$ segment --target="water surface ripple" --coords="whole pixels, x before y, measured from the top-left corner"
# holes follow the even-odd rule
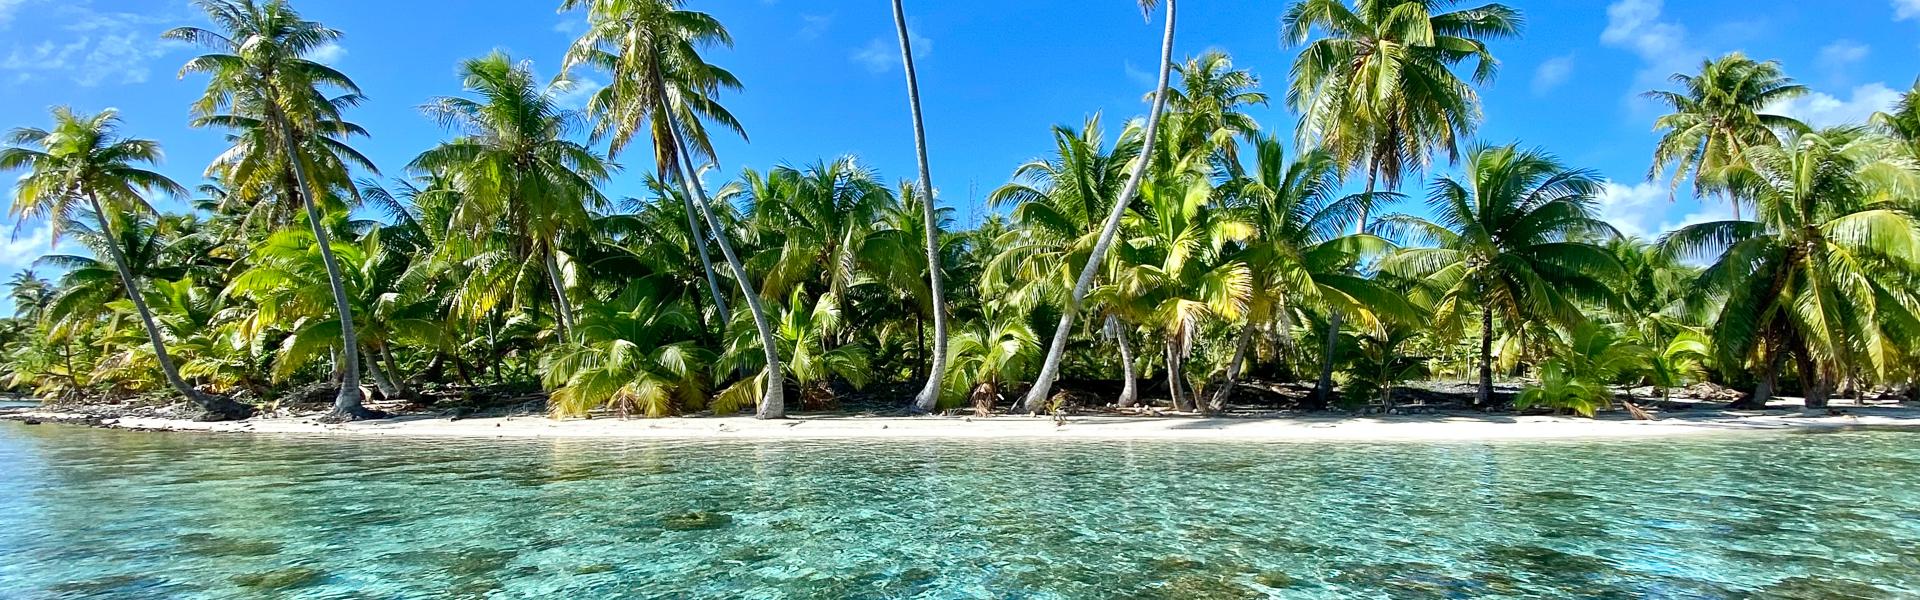
[[[1416,444],[965,441],[685,442],[344,439],[138,433],[4,423],[0,439],[0,598],[690,598],[1895,598],[1920,596],[1920,434],[1878,431],[1605,442]]]

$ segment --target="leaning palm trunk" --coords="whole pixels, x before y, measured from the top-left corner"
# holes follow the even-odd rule
[[[1225,409],[1237,384],[1253,337],[1256,332],[1255,323],[1250,314],[1242,326],[1232,359],[1227,367],[1225,378],[1219,390],[1213,395],[1206,408],[1210,412],[1218,412]]]
[[[756,410],[756,419],[784,419],[784,371],[770,324],[760,298],[726,234],[714,214],[703,188],[698,185],[694,166],[682,143],[675,135],[674,142],[681,161],[678,173],[683,188],[690,191],[700,212],[722,253],[747,302],[762,346],[766,364],[764,392]]]
[[[107,238],[109,253],[128,296],[134,305],[155,353],[156,361],[165,379],[179,393],[205,410],[207,420],[237,420],[253,416],[253,407],[221,397],[211,397],[201,394],[185,382],[179,373],[159,333],[157,325],[129,267],[102,205],[95,194],[89,192],[85,195],[91,203],[100,227],[100,233]]]
[[[915,412],[928,412],[936,408],[942,388],[947,356],[947,318],[944,305],[943,282],[938,242],[939,233],[935,209],[916,72],[908,31],[901,0],[893,0],[892,5],[901,47],[910,103],[919,173],[918,191],[922,198],[926,251],[930,289],[930,304],[934,326],[933,351],[927,379],[922,389],[917,395],[911,410]]]
[[[1135,360],[1127,333],[1115,317],[1108,316],[1108,325],[1115,340],[1121,358],[1123,379],[1122,388],[1117,405],[1122,408],[1132,407],[1138,404],[1139,397],[1138,388],[1138,375],[1134,362]]]
[[[1165,105],[1170,77],[1176,14],[1176,0],[1167,0],[1165,24],[1158,81],[1148,118],[1142,150],[1120,195],[1116,197],[1099,237],[1072,291],[1050,344],[1048,353],[1030,391],[1016,411],[1034,413],[1042,408],[1050,395],[1053,382],[1058,377],[1060,366],[1076,316],[1114,240],[1122,218],[1143,180],[1155,146],[1161,113]]]
[[[545,255],[545,262],[547,274],[555,296],[556,321],[560,328],[561,339],[565,339],[574,330],[572,318],[573,314],[570,301],[567,296],[560,265],[557,259],[558,248],[549,247]]]
[[[1334,364],[1334,355],[1337,350],[1338,335],[1343,323],[1343,316],[1338,310],[1330,310],[1324,353],[1321,358],[1320,372],[1315,391],[1315,405],[1323,409],[1331,405],[1334,392],[1333,376]],[[1369,213],[1376,190],[1379,170],[1378,159],[1371,159],[1369,163],[1368,179],[1365,190],[1366,202],[1361,206],[1354,232],[1356,235],[1366,233]]]
[[[361,389],[358,344],[350,302],[344,286],[341,270],[331,248],[331,240],[317,205],[318,197],[308,176],[295,140],[291,124],[278,110],[272,110],[272,117],[278,121],[285,152],[297,183],[315,240],[328,276],[330,286],[338,314],[342,337],[341,387],[332,410],[328,416],[330,420],[354,420],[370,418],[374,415],[363,406],[364,395]]]
[[[708,289],[715,306],[717,318],[723,323],[730,311],[713,265],[707,245],[705,233],[701,225],[689,191],[682,191],[682,201],[688,222],[689,232],[689,244],[695,247],[707,282]],[[678,173],[677,162],[673,172]]]
[[[1483,308],[1481,320],[1481,336],[1479,354],[1479,383],[1475,394],[1474,406],[1478,408],[1484,408],[1491,405],[1493,384],[1492,347],[1493,341],[1493,317],[1491,307]]]

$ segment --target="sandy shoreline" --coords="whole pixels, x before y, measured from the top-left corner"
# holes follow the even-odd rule
[[[996,439],[1262,441],[1434,441],[1609,439],[1838,429],[1852,427],[1920,427],[1920,409],[1896,406],[1846,407],[1842,416],[1804,416],[1797,410],[1741,411],[1699,410],[1665,414],[1657,421],[1633,421],[1622,415],[1603,415],[1600,419],[1467,413],[1382,416],[1310,416],[1259,418],[1076,416],[1057,422],[1050,418],[1003,416],[985,418],[937,417],[804,416],[765,422],[746,417],[692,417],[624,420],[609,418],[555,421],[541,416],[524,416],[452,419],[421,414],[341,425],[322,424],[310,417],[253,419],[235,422],[204,423],[175,419],[129,417],[92,420],[86,415],[22,411],[7,418],[62,422],[88,421],[101,426],[136,430],[226,433],[430,437],[700,439]]]

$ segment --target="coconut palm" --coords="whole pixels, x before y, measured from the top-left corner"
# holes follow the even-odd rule
[[[609,404],[622,416],[638,412],[649,417],[665,417],[679,410],[701,408],[706,396],[706,366],[713,357],[693,340],[699,330],[699,318],[678,298],[666,294],[653,281],[637,280],[612,301],[585,306],[576,340],[568,342],[542,359],[543,380],[552,392],[551,409],[555,416],[580,415]]]
[[[1012,204],[1010,218],[1012,225],[993,240],[1000,250],[990,257],[981,276],[988,291],[1015,293],[1022,309],[1030,310],[1040,305],[1066,306],[1078,275],[1104,230],[1104,217],[1110,213],[1130,177],[1129,169],[1145,147],[1141,127],[1133,123],[1124,128],[1111,150],[1106,148],[1099,117],[1094,115],[1080,128],[1053,126],[1054,156],[1025,163],[1014,171],[1013,181],[994,190],[987,198],[992,208]],[[1111,308],[1095,305],[1085,309],[1098,315],[1118,347],[1124,385],[1117,404],[1131,407],[1138,399],[1137,379],[1130,340]],[[1110,254],[1100,281],[1110,281],[1119,264]]]
[[[1700,276],[1698,288],[1724,305],[1710,329],[1721,368],[1730,370],[1749,364],[1758,381],[1755,392],[1742,406],[1763,406],[1773,393],[1783,359],[1794,356],[1806,389],[1807,408],[1823,409],[1827,394],[1841,374],[1858,371],[1883,375],[1913,331],[1917,308],[1911,274],[1920,271],[1920,222],[1914,214],[1913,198],[1920,193],[1920,166],[1902,153],[1897,142],[1857,126],[1791,134],[1783,146],[1749,146],[1723,177],[1730,189],[1756,202],[1756,221],[1729,220],[1692,225],[1669,233],[1659,242],[1666,251],[1691,258],[1718,257]]]
[[[596,186],[607,179],[612,165],[585,145],[567,138],[580,122],[577,114],[559,107],[552,88],[536,82],[529,62],[515,62],[502,52],[463,61],[459,71],[466,90],[478,98],[439,97],[421,109],[460,136],[419,154],[408,167],[418,173],[438,173],[448,176],[465,201],[452,219],[456,227],[473,233],[475,241],[504,228],[516,257],[542,263],[555,300],[556,320],[563,334],[572,330],[572,305],[558,245],[562,236],[587,224],[589,212],[608,204]]]
[[[976,415],[986,416],[1007,390],[1029,376],[1041,357],[1039,341],[1024,319],[1015,318],[990,308],[979,320],[956,336],[950,349],[952,356],[948,364],[952,372],[945,378],[946,388],[943,394],[943,404],[950,406],[958,405],[963,399],[971,403]]]
[[[290,182],[281,186],[279,200],[287,206],[302,205],[327,269],[334,304],[341,324],[342,385],[328,419],[342,421],[378,416],[362,406],[358,342],[351,323],[350,304],[332,249],[326,216],[321,207],[324,188],[310,175],[316,166],[331,166],[316,161],[315,157],[341,157],[335,134],[339,134],[342,109],[357,102],[361,90],[344,73],[304,57],[341,37],[341,33],[318,22],[305,20],[283,0],[194,0],[219,30],[188,26],[165,31],[163,38],[203,45],[214,51],[187,61],[180,74],[206,73],[210,80],[203,96],[192,105],[199,125],[219,125],[218,117],[226,108],[256,121],[253,143],[247,146],[250,154],[263,157],[277,148]],[[329,97],[325,90],[338,90],[346,94],[339,98]]]
[[[1872,116],[1871,121],[1890,135],[1904,142],[1908,155],[1920,161],[1920,79],[1916,79],[1913,88],[1903,94],[1900,100],[1889,111],[1879,112]]]
[[[1806,127],[1786,116],[1764,112],[1770,108],[1807,92],[1806,88],[1785,75],[1777,61],[1757,62],[1737,52],[1715,59],[1703,61],[1698,74],[1675,73],[1669,79],[1680,87],[1679,91],[1653,90],[1644,94],[1673,111],[1655,120],[1655,128],[1663,133],[1656,146],[1649,180],[1672,169],[1671,185],[1676,191],[1687,177],[1693,179],[1696,194],[1704,196],[1721,186],[1722,172],[1744,160],[1746,148],[1780,144],[1779,132]],[[1734,220],[1740,220],[1742,198],[1729,196]]]
[[[77,113],[65,106],[52,109],[52,129],[21,128],[11,131],[5,140],[16,147],[0,150],[0,171],[26,170],[16,186],[11,212],[15,220],[46,219],[53,237],[57,240],[70,220],[90,212],[103,236],[113,240],[113,221],[125,222],[129,214],[154,212],[142,193],[186,194],[184,187],[147,167],[159,163],[163,155],[157,142],[120,136],[118,111],[110,109],[91,115]],[[162,376],[180,395],[202,407],[210,420],[245,419],[253,414],[252,407],[230,400],[199,393],[182,379],[147,305],[141,283],[130,270],[118,244],[106,245],[123,287],[142,322]]]
[[[1482,118],[1480,99],[1473,85],[1491,82],[1499,67],[1485,40],[1517,36],[1524,23],[1521,13],[1500,3],[1438,13],[1453,2],[1442,0],[1357,0],[1351,8],[1342,0],[1298,0],[1282,18],[1282,37],[1288,44],[1304,46],[1292,67],[1288,104],[1301,116],[1295,137],[1302,146],[1313,145],[1327,150],[1352,170],[1365,174],[1365,198],[1374,199],[1377,189],[1396,190],[1408,174],[1426,170],[1438,150],[1457,162],[1461,140],[1471,138]],[[1321,405],[1331,398],[1331,345],[1322,357],[1321,377],[1315,394]],[[1354,232],[1366,231],[1373,201],[1361,205]],[[1340,313],[1329,320],[1328,342],[1338,339]],[[1454,71],[1471,61],[1472,73],[1466,80]]]
[[[917,76],[906,19],[901,0],[893,0],[892,4],[895,23],[901,49],[915,138],[915,144],[919,178],[917,188],[925,224],[925,250],[928,265],[941,265],[938,223],[935,214],[935,199],[931,183]],[[941,268],[928,268],[929,292],[934,330],[932,363],[928,369],[928,378],[910,408],[916,412],[930,412],[939,401],[946,369],[947,353],[947,317]]]
[[[1230,144],[1214,144],[1210,138],[1222,131],[1250,140],[1257,139],[1260,126],[1244,109],[1255,105],[1266,106],[1269,96],[1259,90],[1260,79],[1248,70],[1235,69],[1231,57],[1220,50],[1210,50],[1174,67],[1182,83],[1168,90],[1167,111],[1187,122],[1183,129],[1186,135],[1177,145],[1187,149],[1209,144],[1222,152],[1225,161],[1237,161],[1237,146]]]
[[[1088,258],[1068,296],[1039,373],[1017,410],[1037,413],[1050,397],[1052,385],[1058,374],[1077,314],[1082,308],[1081,304],[1091,290],[1120,227],[1122,219],[1144,179],[1158,133],[1160,120],[1168,97],[1166,92],[1172,67],[1172,55],[1177,9],[1176,0],[1165,0],[1166,25],[1162,38],[1158,77],[1143,137],[1142,159],[1135,163],[1125,185],[1115,199],[1105,219],[1100,235],[1090,251]],[[1139,0],[1143,12],[1150,15],[1160,0]]]
[[[1595,197],[1604,184],[1592,171],[1570,169],[1545,152],[1510,146],[1478,146],[1469,152],[1461,178],[1443,177],[1432,183],[1427,201],[1433,219],[1396,215],[1383,219],[1381,225],[1409,242],[1432,246],[1404,249],[1382,261],[1380,268],[1389,274],[1420,280],[1413,299],[1434,308],[1433,322],[1451,331],[1477,307],[1480,313],[1479,386],[1474,403],[1483,407],[1491,401],[1496,317],[1522,336],[1530,323],[1571,324],[1583,319],[1578,302],[1605,303],[1613,293],[1605,281],[1619,276],[1620,263],[1603,248],[1576,240],[1612,233],[1611,226],[1593,216]]]
[[[14,318],[25,322],[38,322],[52,304],[56,292],[49,281],[40,278],[31,268],[14,273],[8,280],[6,284],[9,289],[9,297],[15,304]]]
[[[1289,160],[1279,139],[1269,136],[1254,143],[1254,163],[1251,172],[1231,162],[1232,173],[1225,190],[1228,203],[1253,226],[1253,234],[1236,258],[1249,266],[1253,279],[1246,318],[1242,323],[1224,383],[1208,403],[1211,410],[1222,410],[1230,398],[1258,328],[1269,324],[1290,331],[1290,314],[1296,310],[1316,310],[1346,315],[1369,330],[1380,330],[1379,312],[1406,321],[1417,321],[1417,311],[1402,297],[1375,280],[1353,274],[1360,261],[1380,256],[1393,247],[1390,242],[1372,234],[1346,233],[1369,200],[1363,195],[1339,196],[1341,165],[1331,153],[1317,150],[1304,152]]]
[[[796,288],[791,292],[787,305],[780,313],[777,346],[783,371],[762,370],[761,376],[739,381],[721,392],[713,405],[716,412],[730,412],[750,403],[754,391],[775,385],[784,386],[784,378],[791,377],[805,400],[815,404],[825,404],[833,400],[832,382],[836,378],[846,381],[857,389],[865,387],[871,375],[869,354],[862,345],[830,343],[842,335],[847,325],[840,300],[831,291],[810,302],[804,289]],[[765,367],[754,362],[765,353],[757,346],[760,338],[741,327],[734,327],[735,334],[718,363],[745,371]],[[770,376],[780,380],[769,384],[757,379]],[[736,323],[752,316],[736,312]]]
[[[679,8],[680,0],[562,0],[561,11],[584,7],[587,14],[587,30],[571,45],[562,65],[563,78],[579,67],[601,69],[613,82],[591,94],[586,110],[595,120],[594,133],[610,141],[610,156],[617,156],[642,130],[653,146],[656,177],[690,191],[681,197],[712,300],[723,318],[730,313],[726,298],[714,270],[687,177],[693,175],[682,170],[682,152],[689,152],[704,160],[714,156],[705,121],[711,121],[745,138],[743,126],[712,97],[722,90],[739,90],[741,84],[730,72],[706,62],[699,53],[703,47],[730,46],[733,41],[724,26],[708,14]]]

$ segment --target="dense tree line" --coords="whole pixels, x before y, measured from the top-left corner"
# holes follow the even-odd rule
[[[674,0],[563,0],[589,22],[553,82],[535,78],[530,64],[498,52],[461,63],[460,90],[421,107],[449,137],[385,173],[352,146],[368,133],[350,119],[363,98],[350,76],[306,57],[342,33],[300,16],[285,0],[198,0],[212,27],[180,27],[164,35],[208,48],[182,68],[183,79],[205,84],[192,124],[225,132],[229,144],[193,191],[153,170],[160,144],[125,133],[116,113],[54,108],[49,125],[10,132],[0,170],[19,171],[12,216],[43,220],[92,254],[42,258],[58,282],[23,271],[10,282],[16,316],[0,322],[5,386],[53,399],[169,393],[200,404],[215,418],[241,418],[301,383],[335,382],[334,419],[366,418],[362,375],[381,398],[406,398],[422,383],[539,383],[555,415],[737,413],[773,418],[875,385],[895,390],[904,409],[1052,410],[1069,395],[1055,381],[1118,380],[1117,406],[1143,405],[1151,387],[1179,411],[1223,411],[1245,379],[1316,382],[1305,407],[1392,405],[1396,386],[1424,378],[1477,379],[1476,405],[1492,405],[1495,379],[1529,381],[1517,403],[1588,413],[1613,405],[1612,385],[1672,387],[1708,380],[1750,388],[1756,405],[1790,385],[1816,407],[1841,389],[1912,388],[1920,358],[1905,341],[1920,333],[1920,87],[1870,123],[1816,130],[1767,108],[1806,92],[1775,64],[1728,54],[1647,95],[1667,108],[1649,175],[1731,205],[1734,219],[1687,226],[1650,241],[1623,236],[1594,215],[1603,179],[1530,145],[1471,142],[1482,117],[1478,88],[1497,73],[1494,43],[1521,34],[1523,15],[1501,4],[1459,9],[1439,0],[1297,0],[1282,16],[1282,37],[1298,51],[1281,101],[1300,119],[1289,127],[1257,123],[1246,109],[1272,102],[1259,77],[1217,50],[1175,61],[1176,1],[1140,3],[1164,19],[1159,80],[1142,118],[1054,126],[1050,153],[1014,168],[983,222],[960,229],[931,190],[915,66],[901,2],[894,0],[919,166],[915,179],[892,183],[853,156],[733,174],[711,189],[701,183],[717,136],[746,134],[722,97],[745,84],[701,53],[732,42],[723,24]],[[588,71],[611,81],[575,112],[555,100]],[[643,197],[614,198],[601,191],[616,177],[644,181]],[[149,203],[157,194],[192,199],[192,212],[161,215]],[[652,168],[618,168],[636,146],[651,150]]]

